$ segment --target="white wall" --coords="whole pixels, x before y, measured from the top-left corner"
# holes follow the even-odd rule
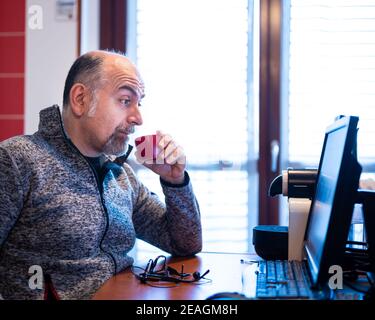
[[[56,19],[56,6],[57,0],[27,0],[26,5],[26,50],[25,73],[25,133],[29,134],[36,131],[39,123],[39,111],[53,104],[57,104],[62,105],[62,98],[65,79],[71,65],[77,56],[77,22],[75,18],[73,21],[60,21]],[[31,5],[39,5],[43,11],[43,26],[41,30],[34,30],[30,28],[28,22],[32,15],[27,12]]]
[[[81,0],[81,54],[85,53],[89,51],[99,49],[100,27],[100,19],[99,15],[100,11],[100,0]]]

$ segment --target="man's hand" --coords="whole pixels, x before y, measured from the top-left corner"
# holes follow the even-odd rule
[[[171,136],[160,131],[157,131],[157,144],[160,150],[155,161],[147,161],[142,160],[138,151],[135,152],[135,155],[138,161],[151,170],[157,174],[164,180],[170,183],[175,184],[180,184],[184,182],[186,163],[186,157],[183,148],[174,141]]]

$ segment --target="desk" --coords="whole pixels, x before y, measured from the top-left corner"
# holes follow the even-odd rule
[[[252,260],[257,260],[257,256],[249,254],[215,253],[200,253],[196,256],[181,258],[168,258],[168,265],[180,271],[182,263],[184,266],[184,272],[191,273],[195,271],[202,273],[209,269],[210,271],[206,277],[212,280],[212,282],[201,284],[196,284],[182,283],[175,287],[167,288],[156,288],[142,283],[127,269],[110,279],[98,290],[92,299],[101,300],[203,300],[213,294],[220,292],[237,292],[245,294],[248,296],[254,296],[256,280],[254,270],[255,264],[240,263],[242,258],[247,261]],[[133,264],[144,268],[147,260],[143,261],[137,261]]]

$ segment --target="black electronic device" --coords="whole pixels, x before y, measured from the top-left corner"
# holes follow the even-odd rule
[[[304,250],[313,287],[319,287],[325,284],[329,276],[329,268],[334,265],[340,265],[344,258],[344,254],[354,206],[356,201],[360,175],[362,169],[356,158],[356,145],[358,117],[351,116],[341,118],[328,127],[326,131],[319,165],[315,192],[310,209],[305,236]]]
[[[310,199],[314,196],[316,183],[317,169],[298,169],[288,168],[287,170],[283,170],[281,175],[278,176],[271,182],[268,193],[272,197],[279,195],[283,195],[289,198],[306,198]],[[262,225],[254,228],[253,231],[253,244],[257,254],[264,259],[284,260],[288,258],[288,226],[268,225]]]
[[[214,294],[213,294],[206,298],[206,300],[251,300],[243,294],[238,292],[219,292]]]
[[[274,196],[281,194],[288,197],[297,198],[307,198],[311,199],[314,195],[316,182],[317,173],[317,169],[311,169],[307,168],[299,169],[288,168],[287,170],[283,170],[281,175],[278,176],[271,182],[268,194],[273,197]]]
[[[290,285],[294,278],[285,279],[285,269],[283,274],[276,273],[281,265],[289,268],[288,261],[276,261],[279,265],[273,264],[270,260],[270,266],[266,268],[260,266],[257,277],[257,298],[263,298],[294,297],[317,298],[328,289],[328,279],[331,275],[329,271],[331,266],[341,265],[344,261],[347,239],[351,222],[354,205],[357,201],[359,180],[362,169],[356,158],[356,145],[358,117],[351,116],[341,118],[328,127],[326,131],[317,173],[315,190],[309,213],[303,248],[306,258],[301,264],[295,264],[301,275],[303,274],[311,289],[323,289],[307,291],[306,287],[290,290]]]
[[[255,251],[257,255],[264,259],[269,260],[281,260],[288,259],[288,226],[264,225],[260,225],[253,228],[253,243]]]

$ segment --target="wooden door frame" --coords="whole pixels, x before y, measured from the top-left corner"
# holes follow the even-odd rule
[[[260,107],[259,114],[259,162],[258,166],[259,174],[259,224],[266,225],[277,225],[279,222],[279,202],[278,198],[269,198],[268,191],[271,181],[279,174],[280,168],[280,154],[277,163],[276,172],[271,172],[271,144],[273,140],[277,141],[280,149],[280,134],[281,101],[280,97],[281,55],[281,36],[282,0],[260,0],[260,70],[259,81],[260,85],[259,100]]]
[[[126,34],[127,12],[127,0],[100,0],[100,49],[107,49],[119,51],[126,53]]]

